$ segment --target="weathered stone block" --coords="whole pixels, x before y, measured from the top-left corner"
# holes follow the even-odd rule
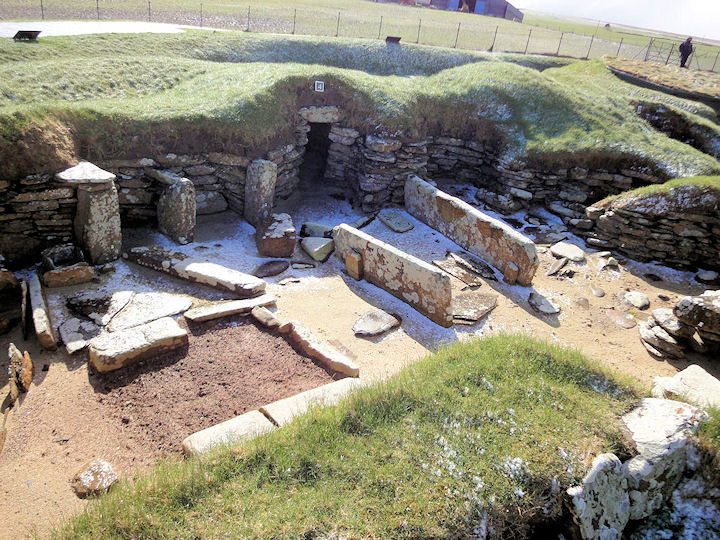
[[[28,277],[28,292],[32,309],[32,317],[38,341],[42,348],[49,350],[57,350],[57,344],[50,322],[40,280],[37,275],[33,273]]]
[[[284,212],[280,214],[273,214],[260,221],[256,228],[255,241],[260,254],[269,257],[277,257],[282,258],[291,257],[294,252],[297,239],[297,235],[295,227],[290,216]]]
[[[352,277],[357,280],[362,280],[364,275],[363,268],[362,256],[354,250],[349,250],[345,252],[345,264],[346,272]]]
[[[245,218],[251,225],[255,226],[271,214],[274,202],[274,196],[278,172],[277,165],[271,161],[263,160],[254,160],[248,167],[245,187],[244,214]]]
[[[74,225],[75,237],[84,249],[92,264],[98,265],[108,263],[119,258],[122,241],[118,194],[114,182],[108,182],[104,184],[79,184],[77,192],[78,201]]]
[[[193,241],[196,222],[196,195],[193,183],[187,179],[178,177],[162,191],[158,201],[157,210],[158,227],[161,232],[178,244],[186,244]]]
[[[228,209],[228,203],[224,196],[219,191],[197,191],[195,195],[196,197],[196,215],[205,215],[223,212]]]

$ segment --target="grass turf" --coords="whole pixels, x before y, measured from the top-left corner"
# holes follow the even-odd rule
[[[580,480],[594,456],[606,450],[626,454],[619,418],[637,399],[637,393],[627,382],[615,380],[576,352],[517,336],[500,336],[451,346],[402,371],[398,376],[362,390],[336,407],[315,409],[285,427],[243,445],[184,462],[168,462],[135,482],[124,482],[55,534],[56,538],[92,538],[296,537],[463,537],[484,529],[493,537],[524,537],[536,524],[559,518],[561,491]]]
[[[646,186],[617,195],[611,196],[595,204],[595,206],[606,206],[612,203],[628,203],[634,208],[645,208],[649,210],[655,208],[654,212],[659,213],[673,212],[680,213],[690,212],[694,214],[718,214],[717,202],[720,198],[720,176],[702,176],[700,177],[680,178],[660,184]]]
[[[292,127],[288,120],[300,106],[300,97],[317,78],[325,80],[331,96],[345,108],[347,124],[368,133],[378,129],[409,138],[435,134],[482,139],[499,139],[504,145],[504,161],[531,159],[553,165],[573,165],[595,160],[600,166],[610,159],[640,162],[667,178],[720,173],[718,160],[652,130],[634,111],[635,87],[613,79],[600,62],[579,62],[547,70],[557,62],[535,57],[463,52],[420,46],[404,46],[398,51],[373,41],[198,32],[176,35],[114,35],[49,38],[37,44],[0,43],[0,156],[6,176],[21,174],[23,167],[7,170],[22,152],[23,140],[32,129],[43,133],[38,146],[61,143],[88,159],[101,159],[140,154],[144,152],[217,150],[261,152],[290,138]],[[708,124],[709,138],[715,137],[708,107],[643,89],[645,99],[670,104]]]

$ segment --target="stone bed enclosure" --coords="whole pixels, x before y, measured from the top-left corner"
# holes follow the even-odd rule
[[[246,216],[251,223],[270,208],[258,208],[258,202],[285,198],[297,189],[306,155],[311,152],[324,161],[325,182],[347,189],[353,201],[368,213],[405,202],[405,182],[412,175],[436,181],[473,184],[479,188],[476,200],[504,213],[539,205],[560,216],[569,228],[597,249],[615,249],[639,260],[656,260],[675,267],[693,266],[720,267],[717,254],[720,249],[720,214],[715,205],[714,212],[698,214],[688,211],[657,217],[652,209],[597,209],[593,203],[636,187],[666,181],[643,166],[618,165],[601,170],[582,167],[549,167],[499,161],[497,143],[437,136],[413,140],[365,135],[343,124],[343,110],[335,106],[301,107],[295,119],[293,140],[262,155],[262,167],[247,156],[213,152],[192,155],[168,154],[98,162],[99,167],[113,174],[122,226],[156,222],[168,233],[165,208],[176,217],[179,206],[187,217],[192,213],[190,192],[194,192],[196,214],[215,213],[229,208]],[[86,200],[102,197],[88,194],[101,189],[99,185],[88,190],[82,183],[65,181],[53,171],[39,171],[24,178],[0,179],[0,253],[11,266],[19,267],[35,261],[43,248],[80,238],[81,231],[74,229],[74,216],[86,211]],[[189,217],[168,235],[180,244],[190,240],[193,222]],[[104,259],[88,254],[94,262]],[[109,182],[98,181],[111,191]]]

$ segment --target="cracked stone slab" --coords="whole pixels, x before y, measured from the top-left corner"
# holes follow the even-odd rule
[[[277,427],[259,411],[254,410],[192,434],[184,439],[182,443],[183,452],[187,455],[195,455],[205,453],[218,446],[228,445],[253,438],[273,430]]]
[[[76,318],[71,318],[61,324],[58,329],[61,338],[68,353],[73,354],[83,349],[88,346],[89,341],[101,333],[101,328],[92,322],[88,321],[83,321]]]
[[[353,327],[354,335],[371,337],[381,335],[400,325],[400,320],[396,317],[383,311],[378,309],[366,313],[357,321]]]
[[[192,282],[207,285],[220,290],[231,292],[241,297],[253,297],[265,291],[266,284],[262,279],[213,263],[190,257],[181,253],[157,247],[135,247],[122,255],[131,262]]]
[[[457,293],[453,298],[453,315],[455,323],[471,325],[476,323],[482,319],[496,307],[497,303],[497,295],[493,294],[484,294],[472,291]]]
[[[399,233],[407,232],[413,229],[414,225],[404,218],[400,212],[395,210],[386,210],[379,213],[377,217],[389,228],[393,231]]]
[[[146,324],[110,333],[103,333],[92,340],[89,345],[89,362],[99,373],[116,370],[141,360],[162,354],[187,345],[188,341],[188,334],[173,319],[166,317]]]
[[[343,374],[353,377],[359,376],[359,367],[349,358],[340,352],[328,343],[320,339],[298,321],[291,321],[281,325],[278,329],[281,334],[287,335],[288,341],[301,352],[307,355],[321,363],[328,368]]]
[[[460,280],[467,285],[471,287],[477,287],[482,286],[483,282],[479,274],[466,268],[466,267],[458,263],[456,259],[449,255],[445,260],[433,260],[432,263],[439,268]]]
[[[109,332],[115,332],[150,322],[159,319],[183,313],[191,307],[192,303],[191,298],[165,293],[136,293],[125,307],[115,315],[106,327]]]
[[[269,294],[264,294],[258,297],[224,302],[218,302],[191,309],[185,312],[184,317],[194,322],[199,322],[206,321],[237,314],[246,314],[251,312],[254,308],[270,306],[276,304],[276,298]]]
[[[117,291],[109,295],[103,292],[92,292],[76,295],[68,298],[66,302],[71,311],[75,313],[89,318],[96,324],[100,326],[105,326],[110,323],[114,316],[124,308],[130,301],[135,293],[132,291]]]

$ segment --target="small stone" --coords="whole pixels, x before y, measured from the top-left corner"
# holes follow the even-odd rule
[[[71,484],[76,494],[80,497],[84,497],[93,494],[98,494],[107,491],[118,479],[117,475],[110,464],[104,460],[96,459],[86,463],[73,477]]]
[[[276,260],[264,263],[257,267],[252,273],[255,276],[261,278],[275,276],[280,274],[288,269],[290,265],[289,261],[285,260]]]
[[[591,291],[593,295],[599,298],[603,298],[606,294],[604,290],[602,288],[598,287],[591,287]]]
[[[575,299],[575,304],[583,309],[587,310],[590,308],[590,304],[588,299],[583,297],[580,297]]]
[[[303,239],[301,242],[302,249],[316,261],[323,263],[330,257],[334,249],[334,242],[332,239],[308,237]]]
[[[699,271],[695,277],[696,281],[705,284],[714,284],[720,281],[720,274],[715,271],[710,271],[704,270],[706,271]]]
[[[283,286],[295,283],[299,283],[301,281],[300,278],[294,277],[295,276],[291,276],[278,281],[278,285]]]
[[[549,270],[546,272],[546,276],[551,276],[556,274],[566,265],[568,261],[568,257],[562,257],[562,258],[554,260]]]
[[[624,313],[611,309],[605,311],[607,317],[621,328],[628,329],[634,328],[637,324],[635,317],[628,313]]]
[[[391,210],[387,210],[380,213],[378,217],[385,225],[395,232],[400,233],[408,232],[415,227],[406,219],[403,216],[399,211]]]
[[[663,281],[663,278],[655,274],[651,273],[647,273],[643,275],[645,276],[644,277],[653,282],[659,282]]]
[[[397,318],[381,310],[376,310],[365,313],[353,326],[353,332],[359,336],[370,337],[383,334],[393,328],[399,326],[400,322]]]
[[[292,262],[291,266],[293,269],[302,270],[315,268],[315,265],[311,263],[301,262]]]
[[[551,252],[556,258],[561,258],[565,257],[574,262],[583,262],[585,259],[585,254],[583,250],[577,246],[568,242],[559,242],[550,247]]]
[[[670,301],[670,297],[666,294],[662,293],[658,293],[658,298],[662,301]]]
[[[609,251],[600,251],[595,253],[595,256],[599,258],[607,258],[611,256],[613,252]]]
[[[276,328],[280,325],[280,321],[276,318],[274,314],[265,307],[261,306],[258,306],[252,309],[251,314],[255,320],[262,325],[268,328]]]
[[[624,296],[624,301],[637,309],[644,310],[649,308],[650,304],[648,297],[643,293],[635,291],[630,291],[632,292],[627,292]]]
[[[531,292],[528,298],[528,302],[533,309],[545,315],[552,315],[560,313],[561,307],[554,301],[536,292]]]
[[[617,269],[619,265],[618,266],[618,262],[614,257],[610,257],[606,259],[601,261],[598,266],[598,270],[600,271],[604,270],[608,268],[612,268]]]

